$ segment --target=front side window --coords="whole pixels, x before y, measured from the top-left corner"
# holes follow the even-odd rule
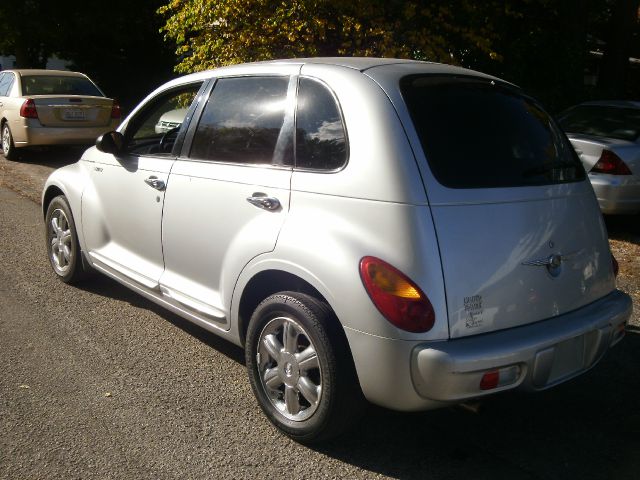
[[[569,141],[546,113],[537,103],[514,88],[498,82],[470,77],[415,75],[401,78],[400,88],[432,173],[441,184],[450,188],[490,188],[553,184],[579,181],[585,178],[585,172]]]
[[[23,95],[83,95],[104,97],[103,93],[91,81],[84,77],[64,76],[42,75],[27,75],[21,77],[22,89]]]
[[[290,156],[291,141],[286,137],[290,134],[283,127],[287,103],[288,77],[238,77],[218,80],[201,116],[193,141],[190,156],[195,159],[244,164],[290,164]]]
[[[189,109],[203,83],[197,82],[164,93],[153,99],[139,112],[131,120],[125,132],[126,147],[127,153],[138,154],[171,154],[175,140]]]
[[[299,86],[296,119],[296,167],[320,170],[334,170],[343,166],[347,159],[347,146],[345,129],[336,100],[327,87],[317,81],[302,77],[299,82]]]

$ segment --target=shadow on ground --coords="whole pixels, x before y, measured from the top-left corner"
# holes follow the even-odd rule
[[[89,146],[71,147],[66,147],[47,147],[35,148],[19,151],[18,158],[13,161],[28,164],[39,165],[55,169],[77,162],[88,147]]]
[[[617,240],[626,241],[639,245],[640,245],[640,214],[635,215],[610,215],[604,217],[608,232],[610,238]]]
[[[375,473],[397,478],[489,478],[600,479],[604,478],[637,479],[640,468],[640,400],[637,395],[640,390],[640,330],[631,326],[626,338],[610,352],[596,368],[579,378],[548,391],[534,394],[507,393],[485,400],[476,412],[457,407],[419,413],[398,413],[372,406],[364,417],[348,434],[332,442],[313,448],[320,453]],[[234,361],[244,363],[243,350],[167,311],[109,279],[98,276],[83,284],[81,288],[94,294],[125,301],[137,307],[150,310]]]

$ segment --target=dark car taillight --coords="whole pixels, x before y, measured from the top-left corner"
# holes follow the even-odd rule
[[[613,152],[607,149],[603,150],[600,158],[596,164],[592,167],[591,172],[618,175],[631,175],[632,173],[628,167],[620,157]]]
[[[435,322],[435,312],[428,298],[415,283],[411,281],[408,277],[391,265],[375,257],[366,256],[360,261],[360,273],[364,285],[375,306],[390,323],[403,330],[415,333],[427,332],[432,328]]]
[[[115,99],[113,102],[111,113],[111,118],[114,119],[120,119],[121,117],[121,108],[119,104]]]
[[[26,99],[22,105],[20,109],[20,116],[26,118],[30,118],[37,119],[38,115],[35,103],[33,99]]]

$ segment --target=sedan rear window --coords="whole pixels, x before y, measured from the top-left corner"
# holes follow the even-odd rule
[[[568,110],[560,116],[559,123],[566,132],[632,141],[636,141],[640,135],[640,109],[600,105],[582,105]]]
[[[440,183],[450,188],[489,188],[555,184],[579,181],[585,178],[583,167],[566,137],[537,103],[514,88],[498,82],[470,77],[413,75],[401,78],[400,87],[432,172]]]
[[[89,80],[83,77],[38,75],[36,76],[22,76],[21,79],[23,95],[83,95],[104,97],[104,94]]]

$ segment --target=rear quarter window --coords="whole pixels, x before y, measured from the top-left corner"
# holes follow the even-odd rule
[[[585,178],[583,167],[565,135],[555,124],[548,114],[532,99],[520,93],[516,88],[498,82],[470,77],[414,75],[401,78],[400,88],[432,173],[441,184],[450,188],[490,188],[553,184],[580,181]]]
[[[299,81],[296,120],[296,168],[330,171],[340,169],[347,162],[347,149],[346,132],[337,101],[331,91],[324,85],[318,81],[303,77]]]

